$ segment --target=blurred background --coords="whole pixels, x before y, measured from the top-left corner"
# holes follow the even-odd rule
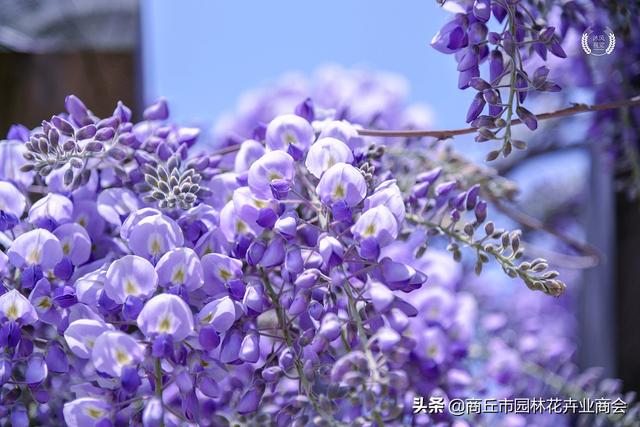
[[[143,106],[161,96],[168,98],[172,117],[182,124],[201,127],[209,144],[224,143],[225,130],[260,97],[248,90],[256,87],[271,93],[300,84],[300,94],[313,89],[313,79],[343,78],[346,69],[374,70],[406,106],[420,104],[421,124],[443,129],[463,127],[465,114],[473,93],[457,89],[456,61],[431,49],[428,43],[450,15],[433,1],[407,0],[401,4],[381,0],[327,1],[313,3],[290,0],[271,2],[186,0],[170,2],[123,0],[83,0],[15,1],[0,0],[0,82],[3,101],[0,105],[0,130],[4,135],[12,123],[21,123],[32,129],[42,120],[63,109],[65,95],[75,93],[99,116],[109,114],[120,99],[140,115]],[[578,120],[563,129],[550,128],[537,146],[543,147],[517,163],[498,163],[497,168],[520,185],[519,207],[542,221],[551,221],[577,239],[587,239],[601,254],[602,261],[595,269],[575,270],[567,298],[576,304],[565,304],[577,318],[574,340],[580,367],[602,366],[606,374],[621,377],[630,391],[640,389],[639,332],[629,330],[640,321],[638,310],[631,309],[637,300],[639,226],[637,211],[630,215],[613,193],[606,158],[602,152],[579,143],[586,130],[586,122]],[[480,158],[482,149],[464,139],[454,142],[468,156]],[[535,105],[534,111],[554,109],[567,98],[548,99]],[[561,140],[560,150],[544,150],[550,135]],[[590,101],[590,94],[574,90],[571,100]],[[549,236],[535,236],[542,246]],[[327,64],[340,72],[331,75]],[[374,104],[380,100],[372,97],[366,101]]]

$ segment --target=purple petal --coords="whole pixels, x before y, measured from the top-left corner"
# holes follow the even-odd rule
[[[43,382],[46,378],[48,374],[48,369],[44,359],[41,355],[33,355],[29,360],[27,365],[27,369],[25,373],[25,382],[31,386],[39,384]]]
[[[154,297],[145,304],[137,319],[137,323],[140,329],[148,338],[160,334],[167,334],[172,336],[174,340],[181,341],[193,333],[194,327],[192,312],[183,299],[175,295],[169,294],[161,294]]]

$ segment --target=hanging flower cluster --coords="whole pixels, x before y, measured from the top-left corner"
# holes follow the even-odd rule
[[[501,146],[487,155],[487,160],[495,160],[499,155],[508,156],[514,148],[522,150],[526,148],[526,143],[512,137],[511,126],[516,117],[530,129],[535,130],[538,125],[536,116],[523,105],[529,93],[561,91],[559,85],[548,79],[550,69],[545,65],[539,65],[533,70],[530,63],[536,64],[535,58],[546,61],[549,54],[559,58],[568,57],[560,42],[572,26],[583,26],[585,8],[575,1],[563,2],[559,29],[547,23],[548,6],[539,2],[490,0],[469,1],[445,3],[456,14],[432,39],[431,44],[435,49],[445,54],[455,54],[459,75],[458,88],[463,90],[470,87],[477,91],[466,115],[466,121],[479,129],[475,138],[477,142],[500,141]],[[488,64],[488,75],[481,77],[480,66],[484,63]],[[497,31],[490,31],[495,25],[502,28]]]
[[[344,120],[316,122],[313,102],[304,100],[293,113],[277,116],[254,139],[244,140],[232,155],[189,154],[199,132],[167,124],[168,108],[163,99],[145,110],[143,122],[131,123],[131,111],[119,103],[111,117],[99,120],[76,96],[66,99],[67,113],[53,117],[32,131],[16,126],[1,144],[2,282],[0,299],[1,393],[0,417],[17,426],[27,425],[29,416],[50,424],[77,426],[144,425],[223,425],[229,422],[332,425],[361,425],[399,420],[412,412],[405,402],[409,380],[404,369],[415,348],[428,344],[427,354],[438,365],[437,345],[441,333],[417,334],[409,326],[418,309],[408,295],[424,287],[428,276],[392,250],[416,233],[448,236],[453,259],[460,259],[462,246],[472,247],[482,264],[494,259],[508,275],[522,279],[528,287],[558,296],[565,287],[543,260],[524,261],[518,233],[498,230],[487,219],[487,203],[480,198],[479,186],[453,181],[438,168],[418,175],[409,191],[402,192],[392,172],[384,167],[385,150],[357,136],[356,128]],[[436,293],[422,310],[433,314],[445,308]]]

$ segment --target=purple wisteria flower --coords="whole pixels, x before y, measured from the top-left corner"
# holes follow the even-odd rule
[[[0,296],[0,315],[5,321],[19,323],[17,324],[26,325],[34,323],[38,318],[36,311],[27,298],[26,298],[16,290],[13,289],[1,295]],[[5,323],[3,329],[7,326]]]
[[[149,259],[158,259],[168,251],[184,244],[184,237],[182,231],[175,221],[159,212],[157,212],[140,219],[128,229],[128,235],[129,245],[134,254]]]
[[[213,296],[226,292],[225,284],[233,280],[241,279],[243,275],[242,270],[242,261],[225,255],[212,253],[202,257],[202,264],[204,271],[204,280],[205,284],[204,289],[207,293]]]
[[[80,265],[89,260],[91,253],[91,240],[87,232],[82,226],[74,223],[68,223],[57,227],[53,232],[54,236],[56,236],[61,243],[63,255],[69,259],[73,265]]]
[[[329,168],[322,176],[316,188],[316,191],[321,201],[326,205],[331,206],[336,203],[342,201],[349,207],[355,206],[363,200],[367,193],[367,185],[363,175],[357,168],[345,163],[337,163]]]
[[[350,149],[354,151],[363,148],[364,142],[363,138],[359,135],[355,126],[344,120],[340,120],[338,121],[332,121],[322,124],[320,133],[318,140],[325,138],[333,138],[341,141],[347,144]]]
[[[365,211],[380,205],[385,206],[392,213],[396,220],[399,228],[401,226],[404,220],[406,210],[404,201],[400,189],[397,185],[395,180],[388,180],[383,182],[375,188],[373,193],[365,199],[364,204]]]
[[[17,219],[21,217],[26,207],[26,200],[24,195],[12,184],[6,181],[0,181],[0,211],[13,215]]]
[[[267,147],[271,150],[279,150],[286,151],[295,158],[299,159],[304,150],[310,146],[314,138],[313,128],[309,122],[300,116],[290,114],[280,116],[272,120],[267,127],[265,139]]]
[[[52,192],[32,205],[29,211],[28,219],[30,223],[41,228],[52,230],[57,226],[71,221],[73,217],[73,203],[66,197],[53,193]]]
[[[247,172],[253,163],[265,154],[265,147],[258,141],[251,139],[245,141],[241,144],[234,161],[234,171],[237,173]]]
[[[294,175],[294,161],[293,157],[283,151],[278,150],[267,153],[250,166],[247,181],[249,186],[256,196],[264,198],[274,197],[279,198],[279,193],[283,191],[287,192]]]
[[[143,298],[149,297],[156,290],[158,282],[158,275],[152,264],[144,258],[134,255],[127,255],[111,263],[106,273],[104,284],[104,291],[110,299],[119,304],[125,303],[126,299],[130,297]]]
[[[310,148],[306,157],[305,165],[311,174],[319,179],[323,173],[337,163],[345,163],[349,164],[353,162],[354,158],[353,153],[349,147],[343,142],[337,139],[329,137],[325,137],[317,140]]]
[[[103,333],[113,329],[111,326],[99,320],[89,319],[79,319],[70,323],[64,333],[65,340],[71,352],[76,356],[83,359],[87,359],[91,358],[91,354],[97,338]]]
[[[233,325],[241,313],[236,304],[228,295],[219,299],[214,300],[204,306],[197,316],[198,320],[201,325],[210,325],[216,332],[221,333],[228,331]]]
[[[394,241],[398,234],[398,224],[396,219],[388,208],[383,205],[379,205],[364,212],[356,222],[352,229],[355,239],[359,241],[361,246],[361,255],[367,259],[377,259],[380,253],[380,249]]]
[[[359,127],[419,126],[420,120],[403,108],[405,85],[393,76],[361,72],[346,73],[334,68],[322,72],[320,88],[310,97],[294,84],[279,92],[277,102],[266,99],[235,129],[229,129],[220,149],[200,145],[193,150],[201,131],[172,124],[164,98],[144,110],[142,122],[132,122],[132,112],[120,102],[109,117],[99,119],[75,96],[67,97],[64,111],[32,130],[12,128],[9,142],[0,142],[0,158],[19,164],[23,172],[0,166],[0,241],[7,253],[0,252],[0,424],[97,426],[260,425],[428,425],[453,421],[449,413],[423,419],[411,413],[411,399],[417,395],[451,398],[484,395],[494,387],[512,393],[510,380],[525,379],[518,362],[545,352],[560,361],[563,345],[543,346],[540,327],[522,326],[526,333],[509,334],[500,318],[485,318],[476,293],[464,288],[467,265],[446,259],[426,239],[439,238],[457,262],[465,246],[478,256],[479,270],[492,260],[508,274],[517,276],[531,288],[557,295],[564,286],[543,260],[524,261],[520,233],[498,231],[488,219],[488,203],[479,197],[504,184],[478,168],[473,168],[439,143],[407,156],[421,140],[361,137]],[[483,60],[484,32],[491,2],[479,3],[441,36],[444,49],[458,49],[465,81]],[[473,380],[474,369],[487,375],[487,388]],[[483,103],[499,102],[483,92]],[[485,347],[484,336],[496,339]]]
[[[65,403],[63,412],[66,425],[70,427],[98,427],[99,423],[110,418],[112,409],[110,405],[102,399],[91,397],[82,397],[67,403]]]
[[[158,282],[160,286],[170,287],[175,286],[183,286],[187,292],[191,292],[201,287],[204,282],[204,274],[202,265],[200,259],[192,249],[188,248],[177,248],[168,252],[160,258],[155,267],[158,277]]]
[[[186,338],[193,333],[194,327],[193,317],[191,310],[181,297],[170,294],[161,294],[154,297],[145,303],[144,307],[138,316],[137,321],[138,326],[145,335],[150,338],[158,335],[165,334],[171,336],[173,340],[180,341]]]
[[[33,182],[34,172],[30,171],[25,172],[21,170],[24,165],[28,163],[24,156],[27,150],[23,141],[10,138],[9,139],[0,141],[0,178],[15,183],[19,186],[26,188]]]
[[[91,360],[96,370],[112,377],[119,378],[122,374],[125,367],[131,366],[135,366],[144,360],[144,356],[143,347],[126,333],[119,331],[105,331],[96,338],[91,354]]]
[[[47,269],[56,265],[62,258],[63,254],[62,245],[56,236],[45,229],[35,229],[19,236],[13,242],[7,252],[8,259],[15,267],[22,267],[35,265]]]

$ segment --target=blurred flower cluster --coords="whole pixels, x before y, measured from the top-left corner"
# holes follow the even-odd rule
[[[219,120],[214,130],[214,138],[222,145],[233,145],[260,134],[268,123],[278,115],[292,113],[298,105],[302,110],[301,100],[308,98],[313,101],[313,108],[307,111],[314,114],[310,119],[320,123],[324,121],[345,120],[356,126],[397,129],[425,128],[433,125],[431,111],[426,105],[414,104],[407,106],[406,101],[409,92],[408,83],[399,75],[362,69],[346,69],[337,65],[326,65],[319,68],[311,78],[297,74],[287,74],[278,81],[264,88],[249,90],[241,96],[235,112],[230,113]]]

